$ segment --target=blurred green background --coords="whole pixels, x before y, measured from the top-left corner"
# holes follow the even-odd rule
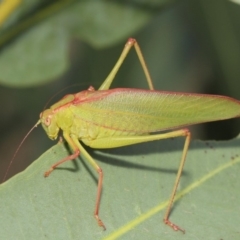
[[[27,131],[34,125],[49,99],[55,94],[63,90],[51,103],[55,102],[67,93],[76,92],[86,89],[90,85],[98,88],[108,74],[118,58],[128,37],[133,37],[138,40],[146,61],[156,89],[167,91],[177,91],[227,95],[239,99],[240,75],[240,5],[228,0],[140,0],[110,1],[44,0],[23,0],[16,6],[11,6],[11,1],[0,2],[0,105],[1,111],[0,138],[0,176],[4,175],[10,160]],[[19,151],[10,170],[8,177],[24,169],[35,159],[55,143],[47,138],[40,126],[39,127],[33,131]],[[135,53],[131,51],[114,82],[113,87],[147,88],[143,72]],[[215,123],[203,124],[192,128],[194,138],[207,139],[230,139],[237,135],[240,129],[240,123],[237,119]],[[5,19],[1,13],[10,10]]]

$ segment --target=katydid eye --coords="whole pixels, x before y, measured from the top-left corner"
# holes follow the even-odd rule
[[[48,126],[51,124],[51,120],[50,117],[46,117],[45,121],[45,125]]]

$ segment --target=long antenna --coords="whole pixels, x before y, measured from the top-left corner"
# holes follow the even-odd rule
[[[22,140],[19,145],[12,158],[7,168],[6,172],[2,181],[2,183],[4,182],[6,178],[12,164],[19,150],[26,139],[33,130],[33,129],[37,127],[41,122],[39,119],[36,124],[31,128]]]

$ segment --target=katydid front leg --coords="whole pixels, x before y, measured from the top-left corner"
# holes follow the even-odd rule
[[[69,146],[72,148],[73,152],[74,153],[70,155],[59,161],[53,165],[44,173],[44,177],[48,177],[55,168],[60,165],[67,161],[76,159],[80,154],[80,150],[79,149],[75,144],[73,140],[69,135],[68,133],[64,132],[63,135],[64,139],[68,142]]]
[[[106,228],[99,216],[99,207],[101,195],[103,178],[103,171],[82,146],[76,137],[70,137],[69,134],[64,133],[63,135],[65,139],[68,143],[69,145],[72,149],[74,153],[72,155],[68,156],[60,161],[51,166],[51,168],[47,171],[45,172],[44,176],[47,177],[48,177],[53,170],[58,166],[62,164],[67,161],[76,159],[80,154],[81,153],[82,153],[94,168],[97,172],[99,175],[97,191],[96,205],[95,208],[94,215],[97,221],[99,226],[106,230]]]

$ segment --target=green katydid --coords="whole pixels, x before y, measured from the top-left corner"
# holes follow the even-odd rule
[[[185,137],[185,142],[176,178],[164,217],[164,222],[175,230],[179,230],[184,232],[184,230],[170,221],[169,218],[170,212],[184,165],[190,142],[191,134],[189,130],[185,128],[178,130],[175,129],[184,127],[195,124],[238,117],[240,116],[240,102],[232,98],[223,96],[199,94],[172,92],[166,92],[154,90],[151,78],[138,43],[135,39],[129,38],[117,62],[108,76],[97,91],[91,86],[87,90],[74,94],[67,95],[48,109],[44,110],[40,115],[40,119],[35,126],[41,123],[49,138],[53,140],[57,138],[60,130],[63,132],[63,136],[73,151],[73,154],[57,162],[46,171],[44,175],[46,177],[58,166],[66,161],[73,160],[82,153],[99,175],[96,202],[94,214],[99,226],[106,228],[99,216],[100,200],[103,182],[103,172],[100,167],[84,148],[81,142],[93,148],[112,148],[145,142],[176,137]],[[134,47],[144,71],[150,90],[121,88],[117,89],[109,89],[113,81],[115,76],[128,53],[132,47]],[[165,133],[158,133],[164,130],[172,130],[171,132]]]

